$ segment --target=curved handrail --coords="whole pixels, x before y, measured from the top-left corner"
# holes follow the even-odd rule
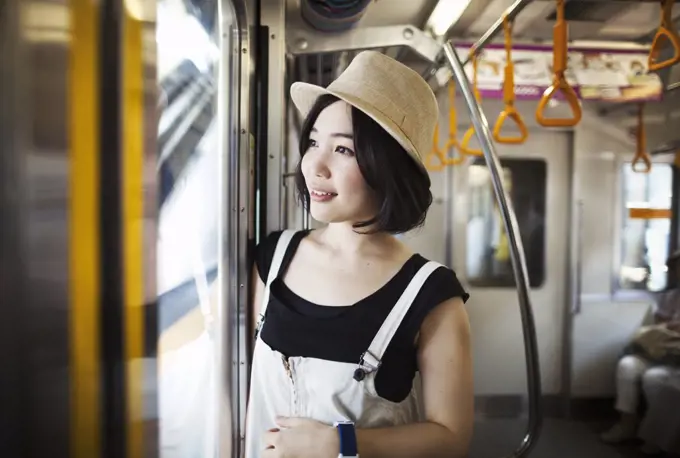
[[[498,143],[513,144],[521,144],[525,142],[528,136],[528,130],[521,116],[515,107],[514,76],[514,65],[512,59],[512,22],[506,14],[503,18],[503,23],[505,38],[506,61],[503,88],[504,109],[499,115],[494,126],[493,133],[493,137]],[[501,132],[503,124],[508,118],[512,119],[517,126],[520,132],[519,136],[502,136]]]
[[[470,141],[475,134],[475,125],[473,121],[465,133],[460,146],[461,153],[465,155],[476,156],[483,156],[484,154],[482,149],[473,150],[468,147]],[[471,57],[473,68],[473,79],[472,88],[477,105],[481,102],[481,95],[478,88],[478,55],[476,54]]]
[[[638,124],[636,134],[636,152],[631,165],[634,172],[639,173],[649,173],[652,167],[651,158],[646,149],[646,135],[644,121],[644,103],[640,103],[637,116]],[[645,165],[645,169],[638,169],[637,164],[641,161],[643,161]]]
[[[662,5],[660,26],[655,35],[650,50],[648,60],[648,67],[649,71],[657,71],[674,65],[680,62],[680,37],[674,27],[672,15],[673,6],[675,0],[661,0]],[[655,59],[660,54],[663,38],[669,41],[675,52],[673,56],[666,60],[661,62],[656,62]]]
[[[524,337],[529,405],[529,415],[527,432],[518,449],[513,452],[512,457],[524,457],[532,450],[540,434],[542,423],[541,398],[541,384],[536,331],[529,292],[528,274],[523,246],[520,236],[516,215],[509,202],[502,180],[500,163],[492,141],[487,121],[470,87],[463,65],[452,45],[448,42],[443,45],[443,50],[469,108],[471,119],[475,127],[491,177],[496,198],[510,244],[510,251],[514,276],[516,280]]]
[[[554,46],[553,49],[553,83],[544,93],[536,109],[536,118],[538,123],[545,127],[571,127],[577,125],[580,121],[582,117],[581,105],[577,95],[566,79],[565,72],[567,68],[568,38],[568,25],[565,19],[564,6],[564,0],[557,0],[557,13],[556,22],[554,26],[553,35]],[[571,108],[573,116],[571,119],[567,118],[546,118],[543,114],[546,106],[559,89],[564,95]]]

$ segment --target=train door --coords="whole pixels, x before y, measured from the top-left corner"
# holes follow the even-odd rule
[[[527,390],[524,347],[518,300],[507,240],[493,192],[490,174],[484,159],[480,157],[465,166],[454,168],[452,235],[451,256],[453,267],[472,293],[468,308],[472,328],[476,393],[479,407],[493,409],[495,400],[502,400],[504,405],[522,406]],[[568,301],[568,270],[570,171],[570,133],[537,131],[532,133],[522,147],[497,144],[496,148],[501,161],[504,182],[516,214],[526,257],[533,308],[536,323],[542,383],[545,394],[560,394],[562,316]]]
[[[159,455],[164,458],[238,456],[245,418],[247,341],[248,334],[244,319],[246,303],[247,254],[252,228],[252,180],[252,136],[256,128],[250,117],[254,101],[251,85],[255,68],[250,61],[255,54],[255,38],[248,32],[255,20],[255,3],[251,0],[227,0],[209,3],[178,0],[160,0],[158,4],[156,34],[159,90],[158,157],[157,173],[159,178],[157,261],[158,315],[158,405]]]

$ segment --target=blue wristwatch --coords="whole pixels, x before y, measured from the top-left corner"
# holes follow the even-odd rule
[[[340,450],[338,458],[357,458],[359,457],[354,423],[349,421],[341,421],[334,424],[338,431],[339,436]]]

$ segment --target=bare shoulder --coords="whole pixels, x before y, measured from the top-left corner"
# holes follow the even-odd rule
[[[430,341],[435,340],[458,341],[467,343],[469,341],[470,327],[468,315],[462,297],[453,297],[435,306],[425,318],[422,323],[420,330],[420,338],[419,347],[426,347]]]

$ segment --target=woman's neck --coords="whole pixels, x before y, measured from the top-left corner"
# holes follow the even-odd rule
[[[362,228],[354,229],[350,223],[332,223],[318,231],[318,241],[323,245],[333,252],[340,254],[352,256],[381,256],[388,253],[400,248],[401,243],[390,234],[382,232],[367,234],[361,233],[367,229]]]

